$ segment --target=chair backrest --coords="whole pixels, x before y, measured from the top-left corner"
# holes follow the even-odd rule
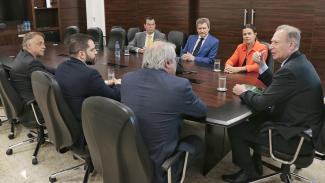
[[[116,28],[122,28],[122,26],[112,26],[111,29],[112,30]]]
[[[13,87],[10,81],[9,69],[5,67],[5,66],[1,64],[0,67],[0,92],[1,100],[2,102],[8,119],[18,119],[19,117],[22,113],[24,108],[24,104],[20,97],[16,91]]]
[[[320,129],[319,136],[317,141],[315,145],[316,146],[316,150],[320,153],[325,154],[325,98],[322,100],[324,100],[324,104],[323,108],[324,106],[323,120],[323,124],[321,128]]]
[[[109,34],[108,47],[109,49],[113,50],[115,47],[115,42],[118,41],[120,45],[120,48],[123,49],[124,49],[126,36],[126,33],[124,29],[120,27],[116,27],[118,28],[113,28]]]
[[[79,27],[75,26],[69,26],[65,28],[64,33],[64,44],[68,44],[69,39],[71,35],[75,34],[80,32],[80,31]]]
[[[134,39],[136,33],[139,32],[140,32],[140,28],[138,27],[132,27],[128,29],[127,36],[127,41],[130,42]]]
[[[175,50],[177,55],[180,55],[181,51],[181,49],[184,45],[186,41],[186,38],[185,33],[178,31],[174,31],[176,30],[172,31],[171,31],[168,33],[167,40],[172,43],[176,45],[176,50]]]
[[[260,42],[263,44],[267,46],[268,48],[268,57],[266,59],[266,63],[269,69],[274,73],[274,62],[270,49],[270,44],[266,42]]]
[[[88,28],[87,30],[87,34],[91,35],[93,38],[96,46],[99,46],[95,49],[103,49],[104,43],[103,38],[103,34],[102,30],[98,27],[91,27],[93,28]]]
[[[66,103],[61,93],[60,88],[57,82],[52,75],[41,71],[34,71],[31,76],[33,92],[36,100],[41,111],[42,112],[49,137],[55,146],[57,151],[70,147],[78,140],[81,135],[81,122],[78,122],[73,115],[69,107]]]
[[[150,183],[153,176],[152,166],[147,151],[140,135],[135,127],[135,116],[131,109],[123,104],[108,98],[96,96],[87,98],[83,103],[82,110],[82,122],[84,134],[88,145],[92,161],[97,172],[103,175],[104,182],[125,183],[135,182]]]

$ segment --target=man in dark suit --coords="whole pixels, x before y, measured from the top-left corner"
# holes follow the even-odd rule
[[[129,43],[128,48],[131,52],[133,52],[144,53],[145,49],[150,46],[151,46],[154,41],[161,40],[165,40],[166,38],[165,34],[160,32],[154,28],[156,27],[155,20],[151,17],[147,17],[145,21],[144,27],[145,31],[136,33],[134,39]]]
[[[142,67],[140,70],[126,74],[123,78],[123,82],[121,88],[121,101],[131,108],[134,112],[136,116],[139,129],[145,144],[149,152],[150,158],[154,166],[154,178],[153,182],[158,183],[162,183],[167,182],[165,174],[161,167],[162,163],[180,147],[186,144],[195,149],[200,147],[192,147],[199,142],[196,136],[191,136],[179,141],[179,133],[183,117],[186,115],[197,117],[204,117],[207,111],[206,107],[200,99],[193,92],[190,82],[186,79],[175,76],[176,68],[176,63],[175,59],[176,55],[174,45],[166,42],[158,41],[144,52]],[[180,177],[174,176],[174,182]],[[177,174],[173,168],[173,175]]]
[[[225,181],[232,182],[249,182],[262,173],[263,170],[260,162],[259,145],[264,144],[268,144],[268,136],[264,134],[263,129],[266,126],[272,126],[278,131],[272,135],[273,148],[285,152],[294,153],[300,138],[298,135],[304,133],[311,136],[315,144],[319,136],[319,130],[322,125],[323,111],[323,94],[320,79],[313,66],[302,53],[298,51],[300,42],[300,30],[294,27],[287,25],[283,25],[278,27],[271,41],[271,52],[273,59],[281,63],[281,68],[273,75],[262,60],[263,53],[256,54],[257,59],[253,60],[260,60],[259,78],[267,87],[261,95],[248,90],[242,85],[237,85],[233,88],[233,92],[241,97],[243,102],[255,111],[260,111],[262,113],[258,120],[252,120],[233,127],[229,129],[229,136],[232,148],[233,160],[242,170],[232,175],[225,175],[222,177]],[[301,153],[310,151],[312,147],[303,145]],[[250,147],[254,148],[254,154],[252,159],[250,153]],[[269,112],[262,112],[271,109]]]
[[[31,76],[32,72],[37,70],[53,73],[53,70],[46,68],[37,57],[44,56],[45,49],[44,38],[44,34],[39,32],[30,32],[25,34],[22,44],[22,49],[17,55],[15,59],[12,64],[12,67],[10,71],[10,76],[11,82],[13,86],[16,90],[19,95],[24,102],[25,103],[34,99],[31,82]],[[26,106],[26,110],[28,110],[31,112],[25,112],[26,116],[26,121],[34,120],[35,119],[32,112],[31,107]],[[36,108],[37,115],[40,120],[43,120],[42,114],[36,104],[35,108]]]
[[[59,65],[55,73],[55,77],[60,86],[63,95],[67,103],[68,104],[77,120],[81,121],[81,109],[82,103],[87,97],[94,96],[102,96],[114,99],[120,101],[120,84],[121,80],[114,79],[109,82],[110,86],[106,85],[104,81],[98,71],[94,69],[87,66],[85,62],[93,62],[97,53],[94,42],[90,36],[85,34],[75,34],[71,36],[69,44],[69,52],[71,57],[70,60],[64,62]]]
[[[212,64],[217,56],[218,49],[219,45],[219,40],[213,36],[209,34],[210,27],[210,23],[209,19],[205,18],[199,18],[196,22],[196,26],[198,34],[198,35],[190,35],[185,46],[183,50],[182,51],[182,60],[190,61],[194,61],[197,63]]]

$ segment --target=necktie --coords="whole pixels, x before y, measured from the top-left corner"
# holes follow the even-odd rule
[[[200,40],[197,45],[193,53],[193,56],[196,56],[198,53],[201,47],[202,43],[204,39],[205,38],[200,38]]]
[[[153,44],[153,42],[152,35],[148,35],[147,38],[147,42],[146,46],[149,47]]]

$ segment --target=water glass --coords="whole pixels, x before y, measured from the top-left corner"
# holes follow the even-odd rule
[[[19,34],[23,32],[23,28],[22,24],[18,24],[17,26],[17,30],[18,34]]]
[[[114,68],[108,68],[108,73],[107,77],[108,75],[108,80],[112,80],[115,79],[115,73]]]
[[[129,51],[130,50],[126,48],[124,51],[124,55],[127,56],[131,55],[130,54]]]
[[[217,90],[223,92],[227,91],[226,84],[226,75],[220,75],[218,79],[218,86]]]
[[[220,59],[215,59],[214,64],[214,70],[212,71],[216,72],[220,72],[221,71],[220,67],[221,61]]]

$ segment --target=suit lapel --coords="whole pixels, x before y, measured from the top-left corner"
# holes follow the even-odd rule
[[[284,64],[285,65],[289,62],[297,57],[299,57],[302,53],[299,51],[297,51],[292,54],[290,56]]]
[[[195,35],[193,41],[192,39],[192,43],[190,45],[194,45],[192,46],[191,46],[190,51],[190,53],[193,53],[196,42],[198,38],[198,35]]]
[[[198,55],[206,48],[209,43],[209,35],[208,35],[205,40],[198,53]]]
[[[142,48],[145,46],[146,36],[146,32],[142,32],[140,39],[141,40],[141,44],[140,44]]]
[[[159,39],[158,36],[158,34],[156,30],[154,33],[153,41],[155,41],[155,40]]]

